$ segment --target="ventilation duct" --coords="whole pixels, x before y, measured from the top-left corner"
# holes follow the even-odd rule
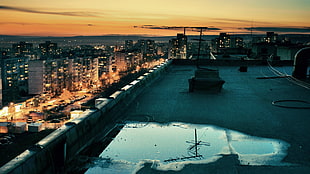
[[[300,50],[296,53],[294,62],[293,77],[297,78],[298,79],[306,79],[307,77],[307,69],[310,62],[310,47],[308,47]]]

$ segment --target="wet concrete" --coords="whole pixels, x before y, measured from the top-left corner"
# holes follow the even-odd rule
[[[103,152],[99,156],[99,158],[93,160],[91,167],[86,173],[88,174],[101,173],[129,173],[138,172],[144,166],[151,164],[151,168],[163,171],[180,171],[185,165],[192,164],[205,164],[214,162],[224,156],[236,156],[235,160],[238,164],[245,165],[259,165],[282,166],[293,166],[290,164],[281,162],[286,155],[286,150],[289,144],[283,141],[249,136],[238,132],[209,125],[204,125],[177,123],[162,124],[141,122],[139,123],[127,123],[124,127]],[[195,142],[195,129],[197,138]]]

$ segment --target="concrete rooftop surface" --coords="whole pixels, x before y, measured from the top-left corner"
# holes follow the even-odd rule
[[[193,76],[197,68],[193,65],[180,65],[172,64],[166,73],[153,83],[146,88],[130,105],[125,113],[127,120],[137,121],[149,121],[163,123],[177,122],[214,125],[220,127],[241,132],[253,136],[283,140],[291,145],[288,147],[287,155],[282,161],[295,165],[284,166],[261,166],[241,165],[235,155],[224,156],[215,162],[206,164],[190,164],[185,166],[179,173],[215,173],[310,173],[310,113],[309,104],[302,102],[310,102],[310,90],[293,83],[286,78],[266,78],[260,79],[260,77],[273,77],[277,76],[269,66],[249,66],[246,72],[239,72],[239,66],[206,66],[206,67],[219,70],[220,77],[225,81],[221,92],[216,93],[200,90],[189,92],[188,80]],[[173,171],[157,171],[146,164],[138,173],[176,173]],[[283,73],[292,74],[292,66],[273,67]],[[272,104],[273,101],[281,101],[284,100],[299,100],[295,102],[289,101],[275,103],[279,105],[288,107],[279,107]]]

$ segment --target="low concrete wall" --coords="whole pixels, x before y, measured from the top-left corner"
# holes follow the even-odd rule
[[[202,59],[197,62],[197,60],[185,59],[173,59],[173,61],[172,63],[176,65],[190,65],[209,66],[251,66],[264,65],[268,65],[267,60],[243,60],[223,59],[218,59],[214,60],[210,59]],[[269,61],[269,63],[275,66],[292,66],[293,64],[293,60],[271,60],[273,61]]]
[[[105,118],[108,117],[118,116],[110,113],[113,109],[118,111],[119,107],[123,107],[129,105],[143,90],[147,86],[160,77],[161,74],[165,72],[171,61],[166,61],[166,62],[154,68],[140,77],[105,99],[101,99],[96,102],[96,109],[84,111],[81,116],[67,123],[52,133],[0,168],[0,174],[8,174],[6,173],[14,174],[42,174],[63,173],[65,170],[65,165],[73,159],[80,152],[96,140],[108,119]]]

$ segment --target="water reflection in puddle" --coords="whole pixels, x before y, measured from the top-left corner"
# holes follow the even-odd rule
[[[181,169],[185,164],[192,163],[207,163],[212,162],[220,158],[222,154],[238,154],[240,163],[247,165],[286,165],[280,162],[286,155],[286,150],[289,145],[284,141],[254,137],[250,136],[234,131],[220,128],[208,125],[200,125],[177,123],[173,123],[168,125],[164,125],[155,123],[127,123],[120,132],[104,151],[100,154],[100,158],[94,161],[92,167],[87,170],[86,174],[101,173],[133,173],[146,162],[154,163],[152,167],[161,170],[170,170]],[[197,133],[197,137],[195,142],[195,128]]]

